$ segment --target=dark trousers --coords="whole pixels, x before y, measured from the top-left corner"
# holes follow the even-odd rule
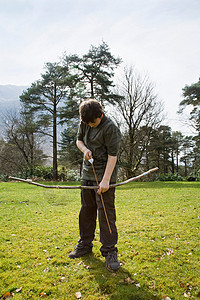
[[[116,225],[116,215],[114,202],[115,198],[115,189],[111,188],[106,192],[102,194],[112,234],[110,233],[102,203],[101,198],[97,193],[97,190],[87,189],[82,189],[81,194],[81,208],[79,216],[79,228],[80,232],[79,247],[86,246],[91,247],[93,246],[92,242],[94,238],[96,226],[97,212],[98,210],[98,216],[100,232],[100,242],[103,244],[100,250],[103,256],[107,256],[107,253],[110,252],[117,251],[117,248],[115,246],[117,243],[118,235]],[[81,184],[87,186],[96,185],[96,182],[83,180]]]

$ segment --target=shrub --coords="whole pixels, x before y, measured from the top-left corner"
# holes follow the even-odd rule
[[[0,181],[2,181],[7,182],[8,180],[8,176],[4,174],[0,174]]]
[[[73,169],[67,169],[61,168],[63,169],[59,170],[58,175],[59,175],[59,179],[62,181],[79,181],[80,179],[80,175],[78,171]]]
[[[52,180],[53,178],[53,168],[50,166],[38,166],[34,168],[33,173],[33,177],[34,177],[46,180]]]
[[[178,174],[166,173],[168,174],[159,174],[156,178],[156,180],[161,181],[184,181],[184,178]]]

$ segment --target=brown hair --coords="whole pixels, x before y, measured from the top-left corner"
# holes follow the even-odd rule
[[[80,117],[83,122],[88,124],[89,122],[93,123],[96,118],[100,118],[102,116],[103,110],[101,104],[97,101],[93,99],[88,99],[84,101],[80,104],[79,111]]]

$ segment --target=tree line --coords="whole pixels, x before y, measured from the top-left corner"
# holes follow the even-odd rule
[[[179,114],[183,114],[186,107],[190,107],[190,116],[188,120],[195,131],[195,136],[185,136],[179,131],[173,132],[170,127],[162,124],[163,106],[156,95],[154,85],[146,75],[142,76],[131,66],[126,66],[120,78],[114,83],[114,78],[117,69],[123,61],[120,57],[114,57],[106,43],[102,42],[98,47],[92,45],[87,53],[81,56],[64,54],[59,62],[45,64],[45,71],[37,81],[33,82],[29,88],[23,92],[20,98],[20,112],[9,112],[5,119],[4,138],[0,140],[0,176],[17,175],[24,177],[41,177],[42,172],[49,170],[49,179],[58,180],[66,177],[66,169],[72,173],[81,171],[82,163],[82,156],[75,144],[79,118],[78,109],[81,102],[88,98],[94,98],[101,102],[108,116],[112,116],[122,132],[122,139],[119,157],[120,169],[119,178],[129,178],[144,170],[158,166],[159,172],[165,175],[170,173],[175,175],[199,177],[200,167],[200,153],[199,149],[200,141],[200,81],[190,86],[186,85],[183,89],[183,99],[180,103]],[[52,151],[52,167],[44,167],[47,157],[42,146],[46,140]]]

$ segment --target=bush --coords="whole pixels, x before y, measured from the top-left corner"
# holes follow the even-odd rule
[[[33,175],[31,176],[38,178],[46,180],[52,180],[53,178],[53,168],[50,166],[38,166],[36,167],[35,167],[33,171]]]
[[[59,175],[59,179],[62,181],[79,181],[80,179],[80,175],[78,171],[73,169],[69,169],[61,168],[63,169],[59,170],[58,175]]]
[[[53,167],[51,166],[45,166],[39,165],[41,166],[37,166],[32,170],[32,174],[31,175],[30,170],[27,170],[27,169],[14,175],[15,177],[27,179],[25,178],[31,178],[34,180],[45,180],[49,181],[53,180]],[[63,181],[79,181],[80,179],[80,175],[78,170],[70,169],[65,169],[64,167],[60,167],[59,169],[58,167],[58,180]],[[8,176],[6,175],[0,174],[0,181],[8,181]]]
[[[79,181],[80,179],[79,172],[75,170],[71,169],[65,169],[62,167],[60,168],[58,168],[58,179],[61,181]],[[35,177],[39,179],[48,180],[53,180],[53,168],[50,166],[37,166],[33,171],[33,177]]]
[[[0,181],[2,181],[7,182],[8,180],[8,176],[3,174],[0,174]]]
[[[156,177],[156,180],[161,181],[184,181],[184,178],[178,174],[166,173],[168,174],[161,174]]]

